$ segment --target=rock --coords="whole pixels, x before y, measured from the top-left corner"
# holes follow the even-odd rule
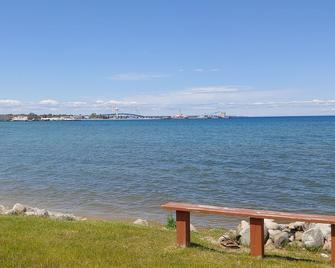
[[[264,222],[265,227],[269,230],[278,230],[280,229],[280,225],[277,223],[273,221],[275,220],[269,219],[265,219]]]
[[[249,246],[250,244],[250,224],[247,222],[243,220],[242,220],[240,224],[238,226],[236,231],[237,235],[236,235],[239,240],[240,244],[244,246]],[[264,224],[264,242],[266,242],[268,238],[269,232],[268,234],[268,229],[267,229]]]
[[[320,256],[324,258],[329,258],[329,256],[327,254],[323,253],[321,253]]]
[[[26,211],[26,207],[23,205],[19,203],[18,203],[14,205],[12,209],[12,213],[15,214],[22,214]]]
[[[6,209],[3,205],[0,205],[0,215],[5,214],[7,210]]]
[[[288,226],[288,227],[290,230],[303,231],[305,224],[305,222],[292,222],[294,223],[290,223]]]
[[[244,246],[249,246],[250,244],[250,227],[243,229],[240,233],[240,244]]]
[[[329,241],[325,241],[323,248],[323,250],[330,252],[331,252],[331,242]]]
[[[324,224],[318,223],[316,224],[315,224],[314,228],[316,228],[320,229],[324,237],[325,240],[331,232],[331,228],[330,224]]]
[[[310,229],[315,227],[316,223],[305,223],[304,230],[305,231],[309,230]]]
[[[269,249],[273,249],[274,248],[274,244],[272,240],[273,239],[268,239],[265,245],[265,247]]]
[[[295,233],[295,240],[298,241],[302,241],[303,232],[302,231],[298,231],[296,232]]]
[[[249,228],[250,228],[250,225],[247,221],[243,220],[242,220],[240,224],[237,226],[236,231],[237,235],[241,235],[241,233],[244,229]]]
[[[305,247],[308,248],[318,248],[322,246],[323,246],[324,241],[324,237],[322,232],[320,229],[316,228],[312,228],[303,233],[302,240],[302,241]]]
[[[292,242],[294,241],[294,235],[292,235],[289,237],[289,241]]]
[[[49,212],[47,210],[43,209],[35,208],[29,208],[31,207],[27,208],[26,212],[25,213],[26,216],[32,216],[43,217],[47,217],[49,216]]]
[[[281,230],[268,230],[269,235],[270,239],[272,239],[273,241],[274,236],[282,232]]]
[[[236,241],[232,239],[227,235],[224,235],[219,238],[219,244],[225,247],[230,248],[240,248]]]
[[[49,215],[51,219],[61,220],[68,221],[75,221],[80,220],[80,218],[75,216],[72,214],[67,214],[56,212],[49,212]]]
[[[133,224],[137,225],[148,226],[149,226],[148,221],[146,220],[140,219],[138,219],[134,221]]]
[[[277,248],[281,248],[286,245],[289,241],[289,234],[286,232],[282,232],[275,234],[273,238],[274,246]]]
[[[193,232],[198,232],[194,225],[192,224],[190,224],[190,231]]]

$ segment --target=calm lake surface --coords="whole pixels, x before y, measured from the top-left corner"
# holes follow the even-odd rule
[[[144,218],[154,220],[165,221],[167,213],[160,209],[160,204],[171,200],[225,206],[332,214],[335,214],[335,117],[283,117],[281,118],[238,118],[230,120],[106,121],[48,122],[0,122],[0,203],[10,206],[17,202],[39,207],[73,213],[80,215],[110,219],[129,218]],[[198,224],[219,223],[217,218],[193,217]],[[235,222],[228,218],[221,218],[221,222],[228,225]]]

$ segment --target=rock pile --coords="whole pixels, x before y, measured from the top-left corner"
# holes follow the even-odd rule
[[[264,243],[266,247],[282,248],[287,245],[302,247],[309,249],[322,248],[327,251],[331,251],[331,228],[329,224],[319,224],[300,222],[295,222],[287,224],[282,224],[276,223],[274,220],[266,219],[264,221]],[[237,226],[236,231],[230,231],[229,237],[234,240],[240,245],[246,246],[250,245],[250,223],[244,220]],[[219,242],[222,246],[225,244],[221,242],[226,240],[227,234],[219,238]],[[234,236],[230,235],[234,232]]]
[[[85,218],[78,217],[73,215],[74,214],[68,214],[56,212],[52,212],[45,209],[41,209],[27,206],[17,203],[10,209],[8,209],[2,205],[0,205],[0,215],[20,215],[31,216],[44,217],[48,217],[53,219],[69,221],[74,221],[85,220]]]

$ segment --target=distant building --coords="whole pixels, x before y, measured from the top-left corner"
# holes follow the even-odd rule
[[[24,115],[18,115],[13,117],[12,116],[11,121],[28,121],[28,116]]]

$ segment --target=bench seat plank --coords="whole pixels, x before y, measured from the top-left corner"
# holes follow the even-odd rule
[[[335,216],[327,215],[303,214],[297,214],[293,213],[272,211],[247,209],[235,208],[222,207],[216,206],[202,205],[192,204],[173,202],[169,202],[161,206],[162,208],[170,210],[179,211],[195,212],[213,214],[218,214],[230,216],[235,217],[248,217],[262,219],[270,219],[286,221],[299,221],[330,224],[335,224]]]

